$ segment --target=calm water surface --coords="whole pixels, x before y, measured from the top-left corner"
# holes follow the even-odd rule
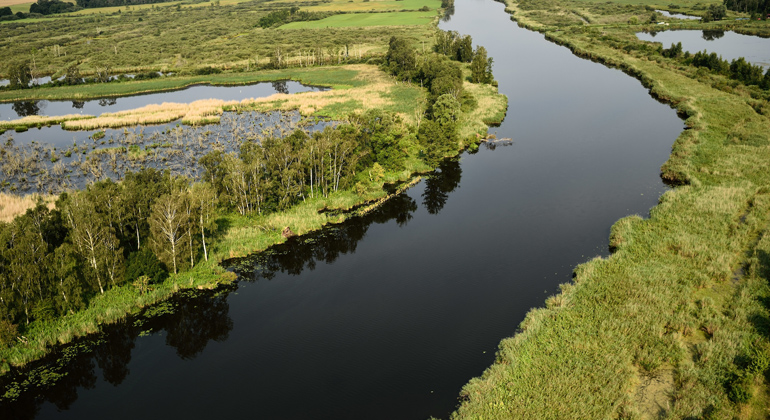
[[[540,306],[563,283],[568,281],[574,266],[606,251],[610,226],[619,218],[633,213],[645,215],[665,189],[658,173],[683,125],[672,109],[653,100],[639,82],[622,73],[582,59],[511,22],[502,5],[488,0],[457,0],[455,16],[440,26],[472,35],[475,43],[485,46],[495,61],[494,73],[510,103],[505,124],[491,131],[514,140],[513,146],[481,151],[444,164],[441,169],[373,214],[274,249],[271,253],[231,263],[243,280],[236,289],[175,299],[176,313],[155,318],[154,327],[126,324],[107,328],[103,344],[72,362],[71,375],[51,392],[5,409],[9,415],[56,419],[219,418],[310,419],[425,419],[431,416],[446,418],[455,407],[460,388],[492,363],[499,339],[513,334],[529,308]]]
[[[669,48],[671,44],[682,43],[683,50],[693,53],[704,50],[716,53],[729,61],[742,57],[753,64],[763,66],[766,70],[770,65],[770,38],[765,38],[740,34],[730,31],[671,30],[653,34],[641,32],[636,34],[639,39],[646,41],[662,43],[664,48]]]
[[[116,112],[138,108],[150,104],[160,104],[165,102],[188,103],[202,99],[220,99],[225,101],[264,97],[277,93],[296,93],[300,92],[326,90],[326,88],[305,85],[294,81],[281,81],[279,82],[268,82],[242,86],[221,86],[199,85],[175,91],[115,98],[107,98],[84,101],[22,101],[10,103],[0,103],[0,119],[11,120],[30,115],[44,115],[55,116],[73,114],[98,115],[107,112]]]

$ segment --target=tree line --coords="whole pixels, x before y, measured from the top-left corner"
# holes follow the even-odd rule
[[[463,91],[463,72],[457,61],[471,63],[471,81],[475,83],[493,83],[492,68],[492,59],[487,57],[487,51],[480,46],[468,56],[467,52],[472,46],[471,36],[461,36],[455,32],[441,32],[438,36],[443,42],[437,42],[435,53],[420,55],[407,39],[393,36],[390,41],[383,68],[401,80],[417,83],[428,89],[428,100],[425,118],[418,122],[418,142],[423,148],[423,158],[430,164],[434,166],[445,156],[458,147],[457,124],[461,111],[469,111],[477,105],[472,96]]]
[[[318,12],[300,11],[300,7],[294,6],[290,8],[272,11],[259,19],[257,26],[264,28],[268,28],[280,26],[295,21],[308,21],[319,20],[334,15],[334,12]]]
[[[752,14],[752,18],[755,18],[757,14],[764,20],[770,12],[770,0],[723,0],[723,4],[726,8],[734,11],[748,13]]]
[[[715,73],[724,75],[741,82],[746,85],[755,85],[765,90],[770,90],[770,69],[763,72],[763,68],[758,65],[754,65],[748,62],[742,57],[728,61],[715,53],[709,53],[705,50],[694,54],[688,52],[684,52],[681,43],[673,44],[667,49],[660,49],[660,53],[665,57],[677,59],[681,60],[687,64],[698,67],[706,68]]]

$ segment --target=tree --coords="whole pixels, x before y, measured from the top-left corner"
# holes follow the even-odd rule
[[[125,279],[127,283],[132,283],[143,276],[147,276],[149,284],[155,284],[163,282],[168,276],[168,272],[161,262],[157,257],[147,246],[140,250],[132,253],[129,256],[125,273]]]
[[[492,58],[488,58],[486,49],[482,46],[478,46],[473,56],[473,59],[470,66],[471,70],[472,83],[483,83],[487,84],[492,82],[493,78],[492,73],[492,65],[493,63]]]
[[[472,61],[473,55],[472,39],[470,35],[465,35],[458,40],[456,44],[456,60],[461,62],[468,63]]]
[[[100,293],[104,293],[105,283],[108,277],[114,282],[122,252],[119,248],[118,241],[114,234],[114,230],[107,223],[105,216],[95,211],[94,205],[86,198],[85,194],[72,194],[67,204],[65,211],[70,227],[72,242],[76,245],[78,252],[87,262],[89,278],[98,286]]]
[[[206,241],[206,231],[210,232],[216,229],[215,214],[218,202],[214,188],[208,183],[198,183],[193,184],[190,194],[193,200],[196,200],[196,205],[198,208],[198,215],[199,219],[198,224],[201,235],[201,241],[203,248],[205,261],[208,261]]]
[[[723,19],[726,15],[726,8],[724,4],[711,4],[708,9],[704,17],[703,21],[719,20]]]
[[[82,77],[77,66],[73,65],[68,67],[65,74],[64,83],[68,85],[75,85],[83,83]]]
[[[179,257],[185,253],[187,244],[185,239],[187,216],[183,210],[184,202],[183,192],[174,191],[159,197],[152,206],[149,222],[152,235],[155,252],[161,261],[172,267],[174,274],[178,273],[182,263]]]
[[[416,72],[416,51],[409,45],[408,41],[404,38],[393,36],[389,42],[389,48],[386,54],[385,60],[387,64],[388,70],[402,80],[409,80],[413,78]]]
[[[32,79],[30,66],[28,61],[18,61],[11,64],[8,68],[8,74],[9,84],[12,89],[24,89],[29,87],[29,84]]]
[[[0,9],[0,17],[9,16],[13,15],[13,13],[10,7],[3,7],[1,8]]]

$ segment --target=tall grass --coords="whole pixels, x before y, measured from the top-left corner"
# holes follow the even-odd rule
[[[42,200],[51,210],[54,206],[54,202],[58,198],[55,196],[46,195],[42,196],[37,194],[26,195],[22,196],[3,193],[0,193],[0,222],[10,222],[17,216],[23,214],[28,210],[36,206],[38,200]]]
[[[736,400],[734,391],[746,377],[748,389],[758,392],[767,388],[762,373],[751,376],[741,360],[749,360],[754,348],[764,349],[764,357],[770,356],[767,329],[767,306],[767,233],[770,216],[770,171],[766,170],[770,157],[770,120],[750,107],[747,92],[717,89],[673,65],[628,53],[617,39],[631,40],[633,29],[556,31],[551,16],[573,5],[554,1],[548,14],[508,4],[521,25],[545,32],[548,39],[569,47],[575,54],[621,68],[644,82],[658,98],[676,104],[691,129],[683,132],[673,146],[673,153],[662,170],[669,179],[689,184],[665,193],[647,219],[632,215],[613,225],[610,240],[615,252],[607,259],[598,258],[576,268],[574,282],[562,285],[560,294],[547,299],[545,307],[531,311],[520,325],[518,334],[501,342],[495,363],[480,377],[472,380],[462,389],[462,402],[452,419],[653,418],[764,418],[766,407],[755,401],[768,401],[764,394],[746,403]],[[661,378],[656,387],[645,387],[650,378]],[[751,262],[750,275],[743,275],[742,265]],[[752,135],[740,135],[740,130],[749,130]]]

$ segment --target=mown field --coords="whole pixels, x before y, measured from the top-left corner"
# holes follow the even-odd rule
[[[634,214],[615,223],[609,236],[613,254],[608,258],[598,258],[576,268],[574,281],[561,286],[561,293],[547,299],[545,307],[529,312],[516,335],[501,342],[494,365],[463,388],[462,402],[452,419],[765,419],[768,412],[768,368],[770,364],[768,239],[770,235],[770,93],[757,86],[747,86],[734,79],[687,63],[685,56],[665,57],[658,45],[637,40],[634,33],[654,26],[645,23],[652,12],[642,5],[619,2],[559,1],[509,1],[507,10],[522,26],[544,33],[547,39],[571,49],[575,54],[622,70],[641,80],[654,96],[675,106],[688,126],[674,144],[671,157],[662,168],[662,178],[679,186],[663,195],[647,219]],[[767,22],[716,21],[706,24],[669,20],[671,27],[732,28],[748,32],[766,30]],[[677,2],[665,8],[674,9],[693,6],[690,2]],[[640,24],[627,23],[635,16]]]

